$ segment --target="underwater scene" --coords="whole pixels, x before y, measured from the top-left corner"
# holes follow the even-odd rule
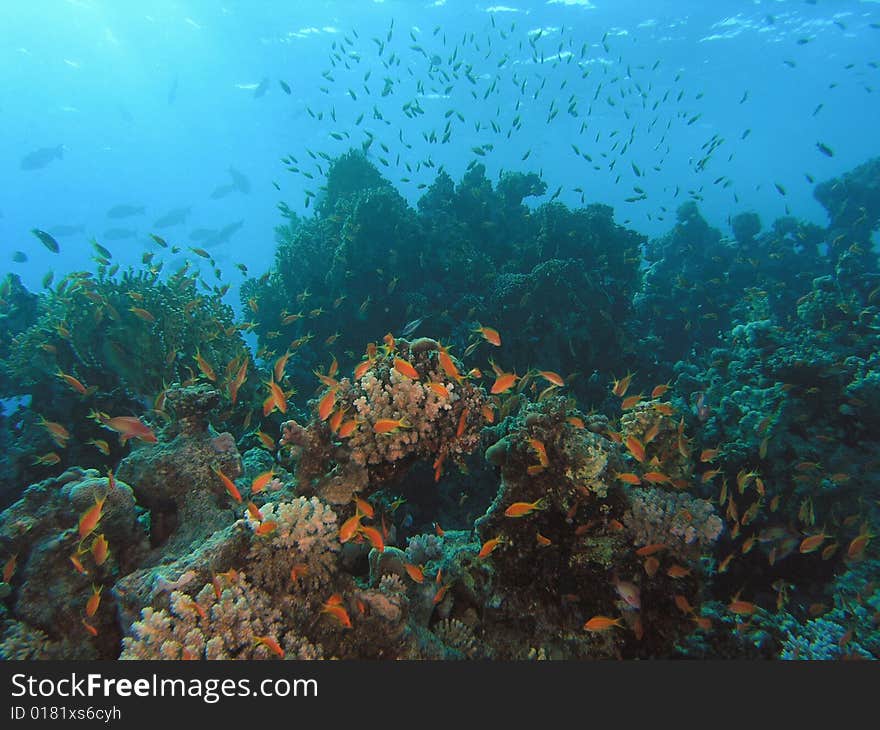
[[[516,0],[496,5],[468,0],[222,0],[36,0],[2,4],[0,188],[0,657],[7,659],[746,659],[835,660],[880,658],[880,61],[880,3],[863,0]]]

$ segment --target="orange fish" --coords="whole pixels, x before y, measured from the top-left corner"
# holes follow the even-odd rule
[[[636,555],[643,557],[649,556],[669,547],[665,544],[659,543],[655,543],[646,545],[636,550]]]
[[[355,380],[361,379],[372,366],[374,361],[371,359],[367,359],[357,365],[354,371],[354,376]]]
[[[433,604],[436,605],[442,601],[446,594],[448,590],[449,586],[445,584],[440,586],[439,586],[433,598]]]
[[[612,393],[616,396],[623,397],[628,389],[634,374],[628,372],[626,376],[619,380],[615,379],[612,388]]]
[[[269,650],[280,658],[284,658],[285,654],[284,650],[276,640],[269,636],[254,636],[256,644],[265,646]]]
[[[93,593],[87,601],[85,610],[88,617],[93,617],[99,608],[103,586],[93,586]]]
[[[17,563],[17,554],[13,554],[6,562],[3,569],[3,582],[8,584],[15,572]]]
[[[276,408],[282,413],[287,413],[287,399],[285,394],[281,387],[274,380],[270,380],[266,384],[269,390],[271,401],[274,409]]]
[[[233,405],[237,402],[238,391],[246,380],[248,366],[249,363],[246,357],[234,379],[229,385],[228,391]]]
[[[96,496],[95,504],[84,512],[81,516],[78,523],[78,531],[81,540],[88,536],[94,530],[101,519],[103,506],[106,499],[106,495],[99,499]]]
[[[345,413],[345,409],[339,407],[333,414],[328,421],[329,427],[332,433],[337,433],[340,427]]]
[[[850,559],[857,559],[862,557],[869,541],[875,536],[868,531],[868,524],[867,522],[862,525],[859,535],[854,538],[849,544],[847,551],[847,557]]]
[[[645,434],[644,439],[644,444],[650,443],[656,438],[659,433],[660,429],[660,421],[656,421],[651,427]]]
[[[552,384],[559,387],[565,387],[565,382],[561,375],[553,371],[538,371],[538,374],[543,378]]]
[[[103,533],[98,535],[92,543],[90,550],[97,566],[101,566],[107,559],[109,552],[109,545]]]
[[[660,566],[660,561],[656,557],[652,556],[648,556],[645,561],[643,565],[644,569],[646,573],[649,577],[653,577],[656,573]]]
[[[799,549],[800,553],[804,554],[813,552],[818,549],[829,535],[825,534],[823,529],[823,531],[817,534],[806,537],[800,544]]]
[[[89,391],[80,380],[73,376],[65,373],[59,369],[55,376],[62,380],[72,389],[81,395],[87,395]]]
[[[234,482],[222,472],[220,468],[215,465],[212,469],[216,475],[220,478],[225,488],[235,502],[240,503],[243,501],[240,493]]]
[[[92,411],[90,417],[102,424],[107,430],[112,430],[120,434],[120,440],[123,446],[128,439],[136,439],[144,441],[148,443],[156,443],[158,439],[153,431],[147,426],[137,417],[124,416],[110,417],[106,414]]]
[[[709,631],[712,627],[712,620],[708,617],[702,617],[694,615],[692,618],[698,628],[704,631]]]
[[[275,448],[275,443],[272,437],[267,434],[261,430],[258,429],[255,433],[259,440],[262,446],[268,450],[273,451]]]
[[[375,510],[371,504],[362,498],[355,497],[354,500],[357,512],[370,519],[374,518],[375,514]]]
[[[712,449],[702,449],[700,456],[700,461],[704,463],[714,461],[718,456],[721,451],[717,448]]]
[[[546,468],[549,464],[549,460],[544,443],[536,438],[529,438],[528,442],[532,449],[537,453],[540,465]]]
[[[357,428],[359,421],[353,418],[342,423],[339,427],[337,434],[340,438],[347,438],[351,436]]]
[[[216,375],[214,370],[211,365],[207,362],[201,354],[199,349],[197,349],[196,354],[193,356],[197,363],[199,369],[206,378],[213,382],[216,381]]]
[[[477,557],[481,559],[488,557],[497,547],[503,543],[503,539],[499,537],[495,537],[484,542],[479,552]]]
[[[278,527],[278,522],[269,520],[260,523],[260,525],[256,528],[255,533],[258,537],[264,537],[270,535],[276,531]]]
[[[654,410],[662,415],[670,417],[674,415],[674,410],[671,404],[667,403],[657,403],[652,406]]]
[[[61,457],[55,452],[49,452],[49,453],[34,458],[33,465],[42,465],[51,466],[57,464],[61,461]]]
[[[72,554],[69,558],[77,572],[82,575],[87,575],[88,571],[84,567],[78,556],[76,554]]]
[[[597,615],[588,620],[583,627],[586,630],[592,632],[601,632],[609,630],[614,627],[618,627],[623,628],[622,620],[621,616],[615,619],[605,616]]]
[[[435,522],[434,525],[435,532],[439,537],[443,537],[445,534],[445,532],[437,522]]]
[[[651,398],[654,399],[658,398],[665,394],[670,388],[670,384],[666,383],[655,386],[651,393]]]
[[[95,637],[99,634],[97,628],[90,624],[83,617],[81,620],[83,625],[91,636]]]
[[[636,406],[643,398],[643,394],[637,394],[626,397],[622,400],[621,405],[621,410],[629,410]]]
[[[490,391],[493,394],[498,394],[503,393],[511,389],[519,378],[518,376],[512,373],[500,373],[496,379]]]
[[[626,436],[625,443],[627,449],[630,453],[638,462],[643,463],[646,458],[645,447],[639,439],[633,436]]]
[[[344,543],[349,541],[354,538],[359,531],[361,526],[360,521],[363,516],[357,513],[354,516],[346,520],[339,529],[339,534],[340,542]]]
[[[273,366],[273,371],[274,381],[279,383],[283,380],[285,373],[288,360],[292,353],[288,350],[276,360]]]
[[[460,438],[464,433],[466,429],[468,414],[469,416],[469,409],[465,407],[461,412],[458,423],[456,431],[456,438]]]
[[[616,473],[615,478],[625,483],[633,485],[637,485],[641,483],[641,479],[637,474],[633,473]]]
[[[400,419],[380,419],[375,422],[373,426],[374,433],[381,434],[387,434],[396,433],[401,429],[405,429],[411,426],[405,418]]]
[[[320,399],[318,406],[318,414],[321,421],[327,420],[333,411],[336,401],[336,393],[335,389],[331,389]]]
[[[481,414],[484,420],[489,424],[494,423],[495,418],[494,413],[492,406],[488,404],[484,404],[481,408]]]
[[[431,391],[440,397],[445,399],[449,398],[450,394],[446,386],[440,382],[430,381],[426,383],[431,390]]]
[[[251,485],[251,493],[256,494],[262,492],[274,477],[274,470],[270,470],[263,473],[254,478]]]
[[[443,463],[446,457],[446,452],[444,451],[438,455],[433,464],[434,472],[434,481],[439,482],[443,472]]]
[[[719,565],[718,570],[719,573],[723,573],[727,571],[730,563],[735,555],[735,553],[731,553],[725,558],[722,561]]]
[[[290,575],[291,581],[295,582],[299,579],[308,575],[308,566],[304,564],[296,564],[291,568]]]
[[[425,576],[424,577],[423,567],[408,563],[403,563],[403,566],[410,578],[417,583],[423,583]]]
[[[406,377],[415,380],[419,380],[419,374],[412,364],[402,358],[396,357],[394,360],[394,369]]]
[[[149,311],[143,308],[131,306],[128,311],[132,312],[135,316],[144,321],[149,323],[153,323],[156,321],[156,317]]]
[[[666,483],[670,482],[670,477],[660,472],[654,471],[650,471],[643,474],[644,480],[652,484],[657,484]]]
[[[551,545],[552,541],[548,538],[537,531],[536,536],[536,541],[539,547],[546,547]]]
[[[38,424],[46,430],[58,446],[62,449],[66,447],[67,443],[71,437],[70,433],[62,424],[46,420],[43,416],[39,416]]]
[[[343,629],[351,629],[352,626],[349,615],[345,608],[341,605],[341,601],[335,602],[333,596],[322,606],[321,613],[328,613]]]
[[[252,518],[260,522],[265,518],[257,506],[250,500],[247,504],[247,509]]]
[[[738,615],[751,615],[755,613],[758,607],[753,603],[734,598],[728,605],[728,609],[732,612]]]
[[[446,376],[460,383],[462,378],[454,362],[448,352],[447,348],[440,346],[438,352],[438,360],[442,369]]]
[[[566,417],[566,421],[573,426],[578,429],[585,429],[585,425],[584,420],[580,418],[575,416]]]
[[[512,504],[505,510],[504,515],[508,517],[515,518],[523,517],[532,513],[546,508],[546,501],[543,499],[539,499],[532,503],[522,502],[516,502]]]
[[[479,326],[473,331],[481,334],[485,340],[494,346],[501,346],[501,339],[498,331],[490,327]]]
[[[691,570],[683,566],[676,564],[674,564],[667,569],[667,575],[672,578],[676,579],[686,577],[691,574]]]
[[[385,548],[384,541],[381,533],[378,529],[369,526],[361,525],[359,528],[358,532],[366,537],[372,547],[379,552],[383,552]]]
[[[694,614],[694,610],[685,595],[677,594],[674,597],[675,605],[684,613]]]

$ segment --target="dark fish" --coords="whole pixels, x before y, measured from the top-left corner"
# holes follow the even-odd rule
[[[54,280],[54,272],[50,270],[44,276],[41,283],[44,289],[50,287]]]
[[[59,253],[60,247],[57,241],[47,232],[35,228],[30,230],[52,253]]]
[[[135,237],[138,232],[132,229],[120,228],[107,229],[103,234],[103,238],[107,240],[121,240]]]
[[[167,104],[171,105],[175,102],[177,97],[179,79],[176,75],[169,89],[167,96]]]
[[[108,218],[118,219],[130,217],[144,214],[145,210],[145,206],[136,206],[124,204],[119,204],[109,209],[106,214]]]
[[[21,251],[15,251],[12,256],[12,261],[16,263],[27,263],[28,259],[27,255]]]
[[[168,243],[163,238],[157,235],[151,233],[150,236],[157,244],[163,248],[168,248]]]
[[[28,154],[21,159],[20,166],[21,170],[34,170],[43,168],[56,159],[63,159],[64,145],[59,145],[55,147],[40,148]]]
[[[189,234],[188,239],[192,241],[201,241],[210,238],[218,233],[217,229],[199,228],[194,230]]]
[[[291,88],[285,81],[281,80],[279,80],[279,84],[284,92],[288,95],[292,94],[291,93]]]
[[[158,228],[166,228],[185,223],[189,216],[191,211],[191,207],[185,207],[171,210],[154,222],[153,227]]]
[[[250,194],[251,186],[249,179],[241,172],[230,166],[228,171],[233,181],[233,185],[235,189],[245,194]]]
[[[405,338],[413,334],[421,325],[429,315],[413,320],[407,323],[404,327],[402,331],[401,336]]]
[[[264,77],[259,84],[255,89],[253,94],[253,98],[260,98],[265,94],[268,89],[269,85],[269,79]]]
[[[775,187],[779,193],[783,196],[787,195],[786,194],[786,190],[782,185],[778,183],[774,183]]]
[[[100,244],[93,238],[91,241],[93,247],[98,254],[106,259],[112,259],[112,253],[106,248]]]
[[[818,141],[816,144],[818,150],[823,154],[829,157],[833,157],[834,153],[832,149],[823,143]]]
[[[222,185],[215,188],[210,195],[210,199],[215,200],[221,199],[225,197],[236,190],[236,187],[233,185]]]
[[[235,222],[228,224],[208,238],[203,239],[203,246],[208,247],[212,247],[227,242],[231,237],[235,233],[242,228],[244,224],[243,219]]]
[[[58,237],[65,237],[79,233],[85,232],[85,224],[75,225],[66,225],[62,224],[49,228],[49,233]]]

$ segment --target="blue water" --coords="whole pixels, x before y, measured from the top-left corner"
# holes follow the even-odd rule
[[[279,200],[303,214],[306,190],[318,191],[327,162],[305,151],[335,156],[375,134],[370,156],[413,204],[435,171],[416,165],[428,158],[458,179],[470,160],[479,159],[493,178],[501,169],[539,170],[548,184],[548,197],[561,186],[559,200],[575,206],[583,200],[613,205],[617,220],[653,237],[671,228],[675,208],[693,191],[708,222],[729,233],[728,217],[744,210],[757,210],[766,224],[789,211],[798,218],[826,223],[804,173],[827,180],[880,153],[880,68],[880,7],[875,1],[651,2],[633,0],[518,2],[493,6],[468,2],[302,2],[34,0],[0,5],[0,76],[3,134],[0,138],[0,236],[5,270],[18,272],[28,288],[37,288],[48,268],[59,274],[92,267],[92,235],[124,265],[138,264],[152,231],[185,248],[168,266],[199,258],[187,250],[192,232],[244,222],[241,228],[213,251],[228,282],[242,279],[232,264],[242,262],[259,275],[271,264]],[[85,233],[58,237],[62,254],[51,254],[28,230],[82,224]],[[37,170],[21,170],[21,158],[35,150],[64,144],[64,156]],[[212,201],[211,191],[230,183],[229,166],[246,174],[252,189]],[[192,207],[186,224],[158,230],[152,223],[172,209]],[[145,206],[146,214],[113,221],[105,213],[117,203]],[[280,159],[290,153],[314,179],[286,171]],[[430,66],[451,71],[453,53],[463,64],[447,84]],[[110,241],[104,234],[114,228],[132,229],[135,237]],[[416,100],[425,114],[407,117],[401,107]],[[714,137],[717,147],[702,170],[695,169]],[[439,144],[446,121],[452,122],[449,144]],[[13,250],[25,251],[28,263],[11,263]],[[644,191],[644,199],[627,203],[635,185]],[[489,143],[494,148],[478,158],[471,148]],[[382,97],[384,78],[392,79],[394,92]],[[831,158],[817,150],[819,140],[835,152]],[[330,55],[334,44],[349,68]],[[522,126],[506,137],[518,113]],[[382,66],[394,52],[400,64]],[[576,156],[572,143],[594,160]],[[469,64],[475,84],[463,76]],[[265,78],[266,93],[254,95]],[[433,129],[438,142],[425,142]]]

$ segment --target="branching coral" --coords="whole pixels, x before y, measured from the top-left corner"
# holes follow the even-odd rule
[[[290,585],[300,589],[306,585],[311,591],[327,585],[335,571],[337,554],[340,550],[336,514],[316,497],[309,499],[300,497],[288,502],[268,503],[260,508],[263,519],[259,520],[249,513],[247,520],[254,533],[247,561],[249,573],[255,584],[273,593],[285,592]],[[260,536],[256,532],[260,524],[276,523],[274,530],[266,536]],[[297,578],[292,580],[291,573],[296,568]]]
[[[628,490],[629,508],[622,520],[627,532],[635,545],[665,544],[671,553],[683,561],[694,562],[707,553],[711,553],[714,543],[723,532],[723,521],[716,513],[712,503],[683,492],[673,492],[657,488],[637,487]]]
[[[133,636],[124,637],[121,659],[262,659],[281,658],[272,649],[271,639],[281,647],[286,658],[313,659],[323,657],[320,649],[284,627],[280,610],[273,605],[270,596],[252,587],[243,573],[217,577],[220,584],[219,589],[209,582],[193,597],[179,590],[172,593],[170,610],[148,607],[143,610],[141,619],[132,625]]]

